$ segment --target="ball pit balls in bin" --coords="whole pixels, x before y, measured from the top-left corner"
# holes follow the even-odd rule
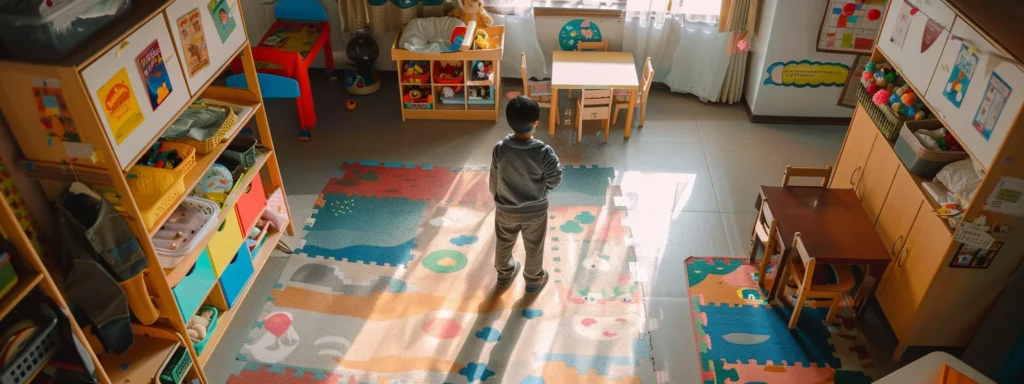
[[[357,105],[355,99],[351,99],[351,98],[347,100],[345,106],[347,110],[351,111],[355,109],[356,109]]]

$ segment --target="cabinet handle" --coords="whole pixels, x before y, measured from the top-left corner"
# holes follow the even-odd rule
[[[895,253],[896,245],[901,239],[905,235],[901,233],[902,234],[899,234],[897,238],[896,238],[891,246],[890,253],[892,256],[896,256],[896,251]]]
[[[855,179],[857,179],[862,167],[860,166],[859,166],[855,168],[851,174],[850,180],[849,181],[852,187],[856,185]]]
[[[909,254],[909,247],[904,247],[901,252],[900,256],[897,260],[897,265],[902,268],[904,266],[907,257],[905,256]]]

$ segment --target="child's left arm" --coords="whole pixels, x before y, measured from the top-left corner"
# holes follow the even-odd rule
[[[553,149],[549,145],[546,149],[547,155],[545,158],[544,169],[544,173],[547,190],[550,191],[556,188],[562,182],[562,169],[558,158]]]

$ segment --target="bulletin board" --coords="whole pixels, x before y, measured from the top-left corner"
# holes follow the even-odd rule
[[[825,10],[819,30],[816,50],[822,52],[856,54],[870,55],[882,25],[882,18],[887,0],[827,0],[828,4]]]

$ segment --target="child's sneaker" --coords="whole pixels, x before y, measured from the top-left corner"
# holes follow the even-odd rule
[[[521,265],[517,260],[513,260],[514,267],[514,271],[510,276],[506,277],[498,277],[496,284],[499,289],[503,289],[508,288],[519,274],[521,269]]]
[[[536,283],[526,283],[526,292],[530,294],[534,294],[539,292],[545,287],[547,283],[549,278],[547,272],[544,270],[544,274],[540,282]]]

